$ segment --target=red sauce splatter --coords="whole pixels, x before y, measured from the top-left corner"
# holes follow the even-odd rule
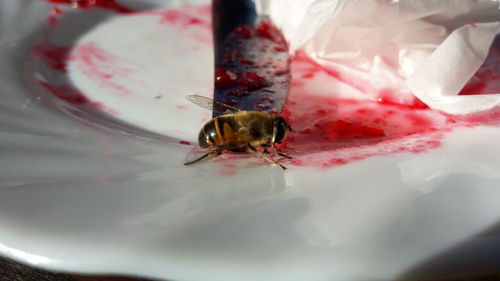
[[[255,72],[246,72],[239,75],[239,78],[235,73],[229,72],[225,67],[217,67],[214,72],[215,76],[215,82],[214,80],[215,87],[220,89],[227,88],[235,86],[235,88],[230,91],[230,94],[237,96],[248,94],[248,91],[258,90],[266,86],[266,79]]]
[[[123,94],[128,94],[128,90],[124,89],[123,86],[112,81],[116,75],[124,77],[133,70],[129,67],[123,65],[125,62],[110,54],[98,46],[94,43],[88,43],[72,47],[64,46],[59,46],[46,42],[37,45],[33,46],[31,50],[32,55],[46,64],[53,69],[63,72],[67,72],[67,66],[68,62],[73,61],[84,73],[104,86],[118,91]]]
[[[186,145],[190,145],[192,144],[188,141],[181,141],[183,140],[179,141],[180,144]]]
[[[46,0],[47,2],[57,4],[62,4],[71,5],[71,7],[81,9],[85,9],[97,7],[101,8],[106,9],[112,10],[119,13],[130,13],[135,12],[131,9],[117,3],[116,0]]]
[[[360,100],[336,98],[335,91],[331,95],[317,94],[304,87],[312,68],[317,68],[316,71],[324,71],[322,66],[301,58],[292,60],[292,77],[300,83],[293,83],[286,103],[282,115],[290,124],[293,130],[288,135],[281,147],[295,159],[287,160],[290,165],[302,166],[329,167],[344,164],[374,156],[381,156],[399,153],[423,153],[440,146],[445,133],[449,132],[455,127],[465,125],[451,118],[446,117],[417,102],[409,105],[398,103],[395,99],[367,100]],[[339,83],[335,74],[318,83],[334,85]],[[389,92],[383,92],[386,96]]]
[[[55,7],[51,9],[51,14],[54,15],[58,15],[63,14],[62,10],[56,7]]]
[[[257,36],[261,37],[266,38],[272,41],[280,41],[282,37],[278,35],[280,32],[274,25],[268,22],[264,21],[257,26],[256,31]]]
[[[397,93],[395,93],[390,89],[384,89],[380,91],[379,90],[378,95],[377,102],[388,105],[398,106],[409,107],[415,109],[428,109],[429,107],[424,103],[417,98],[415,96],[411,103],[402,101],[398,99],[398,97]]]
[[[102,86],[109,88],[122,95],[127,95],[131,93],[128,89],[124,88],[123,85],[113,80],[116,76],[121,77],[126,77],[129,73],[134,72],[130,65],[128,67],[126,62],[109,53],[94,43],[85,43],[74,47],[71,53],[71,58],[78,69],[88,77],[92,79]]]
[[[250,38],[251,36],[251,32],[247,27],[243,26],[238,26],[235,30],[234,32],[237,34],[241,35],[244,38]]]
[[[211,20],[210,22],[211,6],[209,5],[195,6],[189,5],[185,5],[178,9],[171,9],[160,11],[144,12],[141,14],[147,14],[159,16],[161,24],[166,24],[179,26],[182,28],[187,28],[193,26],[197,27],[201,27],[205,29],[211,29]]]
[[[64,14],[62,13],[64,12],[60,9],[56,7],[52,8],[49,16],[47,19],[47,21],[51,27],[54,27],[57,23],[57,16]]]
[[[273,49],[278,52],[283,52],[287,50],[287,48],[283,46],[274,46]]]
[[[111,108],[110,107],[99,102],[94,102],[90,100],[79,90],[71,86],[67,85],[56,85],[41,81],[37,82],[50,92],[53,96],[70,104],[79,106],[84,105],[88,105],[92,107],[96,108],[111,115],[118,115],[121,113],[116,110]]]
[[[246,64],[252,64],[254,63],[250,60],[246,58],[241,58],[240,61],[241,63]]]
[[[235,83],[235,81],[232,76],[234,75],[230,74],[226,69],[222,67],[217,67],[214,72],[215,76],[214,84],[215,82],[215,87],[221,88],[225,88],[233,86]]]
[[[347,84],[361,92],[365,93],[369,91],[366,87],[359,82],[350,79],[341,73],[342,72],[331,67],[325,67],[320,64],[312,59],[304,53],[299,51],[295,55],[293,59],[296,61],[302,61],[306,63],[303,67],[307,69],[306,74],[313,76],[318,73],[324,73],[342,82],[342,83]],[[295,83],[300,83],[300,81],[295,81]]]
[[[314,81],[323,85],[347,84],[363,92],[375,91],[351,79],[347,79],[342,71],[323,67],[303,54],[299,54],[292,61],[292,87],[282,114],[289,122],[293,129],[281,145],[294,159],[282,161],[292,165],[320,167],[329,167],[344,164],[374,156],[382,156],[400,153],[422,153],[439,147],[445,134],[458,126],[467,126],[462,123],[431,110],[417,100],[407,105],[397,99],[397,94],[388,89],[378,90],[372,96],[378,96],[379,100],[360,100],[336,98],[335,87],[331,87],[332,95],[312,91],[304,85],[319,73],[327,74],[323,81]],[[100,49],[96,44],[79,46],[68,56],[69,49],[65,47],[49,46],[35,48],[38,56],[50,66],[61,71],[66,71],[66,59],[79,60],[81,67],[88,67],[86,74],[107,81],[112,81],[114,76],[130,71],[121,67],[110,72],[107,66],[116,65],[121,63],[118,59]],[[216,87],[231,87],[238,83],[238,88],[231,89],[231,95],[245,95],[247,90],[263,88],[266,84],[266,79],[259,73],[254,72],[232,73],[221,67],[215,71]],[[202,15],[193,17],[192,12],[179,9],[174,12],[161,12],[163,23],[200,27],[204,30],[209,25],[207,9],[203,7]],[[72,104],[89,104],[89,100],[79,91],[68,86],[56,86],[44,82],[40,82],[50,92],[58,98]],[[249,32],[248,36],[252,36],[252,32],[261,37],[271,40],[276,40],[272,29],[265,23],[261,23],[255,31]],[[232,175],[236,173],[235,166],[231,164],[223,164],[219,173],[223,175]],[[236,52],[227,57],[229,61],[241,59],[240,55]],[[272,103],[263,98],[263,103],[259,105],[263,108]],[[242,29],[238,31],[241,36],[247,36],[246,30]],[[230,104],[236,101],[227,99],[223,102]],[[180,140],[181,144],[190,145],[191,143]],[[482,75],[481,81],[488,76]]]
[[[58,46],[48,43],[44,43],[39,45],[34,46],[31,50],[32,54],[37,58],[41,60],[52,68],[62,72],[67,72],[67,61],[70,60],[69,55],[72,47],[62,46]]]
[[[266,80],[261,76],[254,72],[245,72],[238,80],[238,84],[246,89],[251,90],[257,90],[263,88],[266,84]]]
[[[79,90],[67,85],[54,85],[44,82],[40,81],[40,84],[56,97],[68,103],[76,105],[80,105],[88,103],[89,99],[82,94]]]
[[[196,6],[188,5],[183,5],[182,7],[174,9],[163,10],[157,11],[158,10],[141,12],[136,13],[136,15],[150,15],[159,17],[159,23],[178,28],[183,29],[183,34],[195,39],[201,43],[208,44],[212,44],[212,39],[211,32],[212,28],[211,19],[211,6],[209,5]],[[193,46],[193,50],[198,50],[200,46]]]

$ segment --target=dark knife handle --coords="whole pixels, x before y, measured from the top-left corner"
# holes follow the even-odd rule
[[[222,58],[223,54],[223,46],[227,38],[237,26],[244,26],[253,25],[257,18],[257,14],[253,0],[212,0],[212,12],[213,34],[216,66]]]

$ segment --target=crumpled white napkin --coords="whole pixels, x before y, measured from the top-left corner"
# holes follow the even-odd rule
[[[494,0],[298,0],[255,0],[257,9],[270,16],[274,22],[284,33],[290,44],[291,51],[303,51],[323,65],[341,71],[344,80],[364,86],[367,98],[380,98],[381,93],[390,95],[392,100],[404,103],[412,102],[415,96],[432,108],[444,113],[459,116],[466,116],[500,109],[500,94],[470,95],[458,95],[460,91],[479,68],[485,59],[496,35],[500,33],[500,0]]]

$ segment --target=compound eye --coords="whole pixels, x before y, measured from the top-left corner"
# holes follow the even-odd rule
[[[276,125],[276,129],[274,138],[274,142],[280,144],[283,140],[285,136],[288,126],[284,119],[280,117],[278,118]]]

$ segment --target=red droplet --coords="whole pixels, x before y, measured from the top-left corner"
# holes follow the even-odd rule
[[[248,73],[244,73],[238,80],[238,83],[243,86],[249,89],[250,90],[255,90],[263,88],[266,84],[266,80],[261,76],[254,72],[246,72]]]
[[[171,9],[160,11],[147,12],[148,14],[160,16],[160,24],[167,24],[176,25],[183,28],[187,28],[192,26],[199,27],[207,28],[207,29],[211,28],[211,24],[208,19],[208,15],[210,12],[210,5],[196,6],[186,5],[179,9]]]
[[[218,67],[215,71],[215,86],[219,88],[224,88],[231,87],[235,82],[231,76],[226,69],[222,67]]]
[[[240,61],[241,63],[246,64],[252,64],[254,63],[250,60],[246,58],[241,58]]]
[[[228,97],[224,98],[220,101],[224,104],[229,105],[235,105],[236,103],[237,102],[233,99],[227,98]]]
[[[34,46],[32,50],[34,56],[40,59],[47,64],[53,68],[62,72],[66,72],[67,62],[69,59],[69,54],[72,48],[63,46],[56,46],[49,43],[45,43],[45,44]]]
[[[260,37],[266,38],[271,40],[274,41],[275,41],[275,37],[274,37],[273,33],[277,32],[277,29],[273,25],[268,22],[262,22],[257,26],[256,31],[257,35]]]
[[[51,14],[54,15],[59,15],[63,13],[62,10],[56,7],[55,7],[51,9]]]
[[[247,27],[243,26],[238,26],[234,31],[234,33],[238,34],[245,38],[247,38],[251,37],[251,33],[249,29]]]
[[[182,141],[184,140],[178,142],[181,144],[186,145],[190,145],[192,144],[188,141]]]
[[[279,46],[274,46],[273,49],[278,52],[282,52],[287,50],[287,48],[283,46],[281,46],[277,45]]]

